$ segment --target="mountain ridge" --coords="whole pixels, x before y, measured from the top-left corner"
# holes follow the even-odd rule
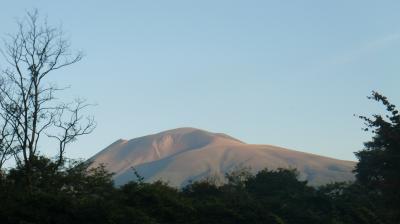
[[[103,163],[109,171],[115,173],[114,178],[116,185],[121,185],[135,178],[132,166],[148,181],[154,181],[160,179],[167,181],[174,186],[183,186],[188,183],[212,175],[222,176],[238,167],[251,167],[254,172],[258,171],[264,168],[274,169],[281,168],[295,168],[299,171],[301,179],[308,180],[312,186],[337,181],[354,181],[354,176],[351,172],[356,162],[332,158],[271,145],[257,144],[248,144],[223,133],[214,133],[200,129],[184,127],[165,131],[129,140],[119,139],[91,158],[93,167]]]

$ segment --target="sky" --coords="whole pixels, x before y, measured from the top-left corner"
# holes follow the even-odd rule
[[[0,13],[0,34],[2,38],[15,32],[17,19],[24,17],[26,12],[37,8],[42,16],[47,17],[48,23],[61,28],[71,43],[71,49],[84,51],[85,55],[83,61],[53,73],[48,81],[63,86],[72,86],[59,97],[65,99],[81,97],[96,105],[88,111],[95,116],[98,128],[90,135],[84,136],[68,148],[67,156],[74,158],[88,158],[120,138],[129,139],[180,127],[194,127],[214,132],[222,132],[248,143],[261,144],[270,144],[346,160],[355,160],[354,152],[363,149],[363,142],[369,140],[370,134],[362,132],[363,122],[353,114],[367,115],[384,112],[383,107],[365,98],[374,90],[381,92],[395,104],[400,105],[400,13],[400,1],[339,0],[329,1],[205,0],[111,1],[89,0],[84,1],[15,0],[1,2]],[[43,153],[52,154],[51,143],[45,141],[41,143]],[[4,61],[0,60],[0,68],[5,69]]]

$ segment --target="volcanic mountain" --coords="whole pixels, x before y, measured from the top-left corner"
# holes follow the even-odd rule
[[[356,162],[335,159],[269,145],[261,145],[247,144],[239,140],[224,134],[210,132],[193,128],[180,128],[129,140],[118,140],[100,152],[90,159],[92,167],[104,164],[107,170],[114,173],[114,180],[116,185],[122,185],[136,178],[134,169],[149,182],[159,180],[167,181],[172,186],[181,187],[192,181],[199,180],[211,176],[222,176],[226,173],[245,166],[255,172],[265,168],[271,169],[284,168],[296,168],[299,172],[299,179],[308,180],[310,185],[318,185],[336,181],[350,181],[354,179],[353,170]]]

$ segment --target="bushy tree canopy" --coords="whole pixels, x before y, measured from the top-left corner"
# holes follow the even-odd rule
[[[373,115],[372,117],[360,116],[365,122],[366,126],[365,131],[371,131],[373,134],[372,140],[365,143],[365,148],[355,153],[359,160],[355,170],[357,180],[372,191],[383,197],[382,208],[386,208],[388,212],[392,213],[396,220],[400,222],[400,114],[395,105],[391,104],[386,97],[374,91],[369,99],[382,103],[386,110],[387,115]]]

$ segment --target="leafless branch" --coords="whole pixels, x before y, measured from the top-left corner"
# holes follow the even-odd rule
[[[0,168],[8,158],[13,155],[17,163],[26,166],[28,170],[33,159],[38,156],[38,143],[42,135],[57,139],[60,143],[57,151],[59,164],[63,162],[66,146],[76,140],[79,136],[91,133],[96,125],[92,117],[83,117],[82,112],[90,105],[80,99],[73,104],[57,103],[56,93],[65,89],[46,84],[46,77],[54,71],[78,62],[84,57],[81,52],[74,53],[70,52],[70,44],[65,38],[61,29],[49,26],[46,21],[41,21],[37,10],[27,13],[25,19],[17,23],[18,27],[16,34],[8,35],[4,42],[4,46],[0,51],[9,67],[1,72],[0,85]],[[48,133],[57,129],[59,133]]]
[[[53,138],[57,140],[59,145],[58,159],[57,163],[60,164],[64,161],[64,157],[65,149],[68,144],[73,142],[80,136],[89,134],[95,129],[96,125],[94,118],[89,116],[85,117],[81,114],[83,110],[92,105],[84,101],[86,100],[76,99],[73,105],[69,104],[66,104],[61,107],[60,108],[53,123],[54,127],[55,127],[59,130],[59,134],[47,134],[47,136]]]

